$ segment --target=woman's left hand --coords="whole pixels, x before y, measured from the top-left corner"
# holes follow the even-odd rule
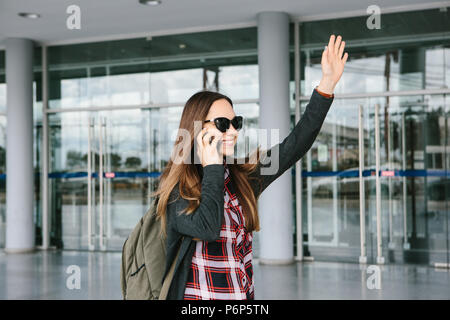
[[[348,58],[348,53],[343,54],[345,43],[340,35],[335,39],[335,35],[331,35],[329,41],[328,46],[324,50],[322,54],[321,64],[322,68],[322,78],[318,87],[318,90],[330,94],[332,94],[336,85],[341,77],[344,69],[344,66]]]

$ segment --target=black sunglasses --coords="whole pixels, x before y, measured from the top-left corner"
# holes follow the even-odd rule
[[[236,130],[240,130],[242,127],[243,121],[243,117],[241,116],[235,116],[231,121],[230,119],[223,117],[219,117],[214,119],[208,120],[203,121],[206,122],[214,122],[218,130],[222,132],[226,132],[229,128],[231,123]]]

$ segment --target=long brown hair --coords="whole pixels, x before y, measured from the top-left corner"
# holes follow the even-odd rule
[[[185,214],[191,214],[200,205],[201,191],[201,178],[196,167],[194,160],[194,140],[201,129],[194,131],[194,121],[200,121],[203,123],[214,101],[221,99],[226,99],[233,106],[232,100],[228,97],[217,92],[204,90],[196,93],[189,98],[185,105],[183,110],[177,135],[171,157],[159,178],[157,190],[150,197],[159,197],[156,210],[156,214],[161,220],[164,234],[166,231],[166,209],[170,195],[174,187],[179,183],[179,195],[183,198],[189,200],[189,204],[183,212]],[[251,187],[249,174],[256,169],[258,162],[262,155],[259,146],[251,155],[247,155],[244,159],[239,159],[233,158],[232,164],[228,161],[229,157],[227,157],[227,165],[229,168],[233,183],[236,188],[237,197],[242,208],[248,232],[255,231],[259,231],[260,226],[257,208],[257,201]],[[173,161],[179,154],[178,150],[191,150],[186,153],[185,157],[190,157],[189,161]]]

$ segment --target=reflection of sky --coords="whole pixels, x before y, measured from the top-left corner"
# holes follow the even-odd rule
[[[6,112],[6,84],[4,83],[0,83],[0,112]]]
[[[61,79],[61,101],[51,101],[50,107],[57,108],[83,107],[98,106],[110,106],[148,104],[149,78],[149,73],[138,73],[134,74],[116,75],[89,78]]]
[[[147,104],[176,103],[182,105],[196,92],[202,90],[203,76],[203,69],[191,69],[148,73],[148,72],[87,78],[61,79],[61,101],[55,100],[50,101],[50,107],[55,108],[86,107],[95,106],[115,106]],[[233,100],[258,98],[259,92],[258,65],[245,65],[241,66],[219,67],[219,91],[227,95]],[[213,84],[215,73],[208,71],[208,85]]]
[[[180,70],[151,73],[150,78],[150,85],[151,99],[153,103],[184,103],[196,92],[202,89],[202,83],[203,73],[202,69],[189,69],[187,70]]]
[[[435,48],[426,50],[426,64],[425,68],[426,72],[426,88],[442,88],[443,84],[448,88],[450,87],[450,48]]]
[[[51,107],[74,107],[144,105],[151,103],[176,103],[181,107],[153,110],[150,117],[148,111],[131,110],[99,112],[108,116],[109,125],[108,142],[110,151],[121,155],[123,163],[127,157],[141,157],[143,167],[148,161],[147,146],[153,144],[154,138],[149,142],[148,127],[157,132],[159,145],[156,150],[163,159],[169,158],[184,104],[191,95],[202,89],[203,69],[197,69],[177,70],[151,73],[147,72],[119,75],[61,80],[61,101],[51,100]],[[391,55],[390,75],[390,90],[402,90],[421,89],[424,81],[427,88],[440,88],[445,83],[450,84],[450,49],[431,48],[425,50],[425,77],[419,72],[400,75],[400,66]],[[336,93],[356,93],[384,91],[386,87],[384,73],[385,55],[362,58],[348,61],[341,79],[336,88]],[[259,95],[258,65],[219,66],[219,92],[226,94],[234,101],[244,99],[257,99]],[[69,113],[60,115],[63,127],[61,134],[62,144],[62,163],[66,163],[66,155],[68,150],[78,150],[84,154],[87,150],[87,115]],[[371,98],[369,99],[357,99],[335,100],[326,121],[328,123],[336,123],[340,126],[358,128],[358,105],[371,106],[378,102],[382,107],[386,102],[386,98]],[[321,75],[321,65],[306,66],[303,95],[310,95],[315,85],[319,83]],[[260,109],[254,104],[235,104],[235,112],[247,118],[258,119]],[[248,141],[251,149],[256,146],[257,136],[249,130],[247,141],[243,130],[239,137],[238,144],[242,144]],[[0,111],[6,111],[6,84],[0,84]],[[392,106],[416,101],[418,97],[410,97],[398,98],[392,97],[390,101]],[[208,86],[213,85],[215,73],[207,70]],[[248,128],[256,127],[253,123]]]
[[[239,133],[237,142],[236,147],[236,157],[243,157],[250,152],[251,152],[257,147],[258,139],[257,131],[258,127],[259,109],[259,105],[255,104],[238,104],[234,106],[234,111],[236,115],[241,115],[244,117],[243,124],[243,129]]]
[[[188,70],[180,70],[151,73],[151,85],[150,90],[153,103],[180,103],[184,104],[193,94],[202,89],[203,69],[190,69]],[[244,65],[242,66],[228,66],[219,68],[219,92],[229,96],[232,100],[258,98],[259,92],[258,65]],[[215,73],[207,71],[208,81],[208,85],[213,84]]]
[[[389,89],[390,91],[423,89],[436,88],[450,87],[450,48],[427,48],[425,51],[425,60],[423,68],[425,71],[425,76],[420,71],[400,74],[400,64],[394,60],[391,54],[390,68]],[[348,93],[382,92],[386,90],[386,82],[384,74],[386,58],[384,54],[379,56],[354,59],[349,59],[346,64],[344,72],[334,91],[339,94]],[[309,94],[315,86],[319,84],[322,72],[320,64],[313,64],[305,67],[305,88],[303,95]],[[400,49],[399,54],[401,60],[402,52]]]
[[[355,60],[348,60],[346,64],[344,73],[342,75],[340,80],[335,89],[335,93],[349,93],[374,92],[385,91],[383,78],[385,57],[383,56],[378,57],[363,58]],[[319,84],[321,78],[322,72],[320,64],[310,65],[305,67],[306,88],[306,93],[312,92],[314,87]]]
[[[255,99],[259,98],[259,74],[258,65],[246,65],[242,66],[228,66],[220,68],[219,83],[219,91],[228,96],[233,100],[244,99]]]
[[[98,116],[107,118],[107,128],[105,153],[114,153],[120,155],[122,164],[130,157],[137,157],[141,159],[142,167],[146,167],[149,161],[167,160],[170,156],[177,132],[182,111],[185,103],[193,94],[202,89],[203,69],[190,69],[150,73],[141,73],[90,78],[66,79],[61,81],[62,101],[52,101],[52,107],[80,107],[148,104],[151,99],[153,103],[178,103],[181,107],[175,107],[145,110],[134,109],[98,112]],[[87,154],[88,144],[88,115],[84,112],[75,114],[71,112],[58,114],[62,126],[60,146],[56,156],[57,162],[55,170],[63,170],[67,165],[67,155],[69,151],[78,151],[83,155]],[[229,96],[232,100],[257,98],[259,93],[258,66],[254,65],[221,67],[219,74],[219,91]],[[236,114],[242,115],[247,119],[257,119],[259,114],[259,107],[254,104],[239,104],[234,106]],[[248,143],[252,146],[257,146],[255,136],[249,131]],[[96,137],[92,143],[92,147],[98,149],[98,124],[95,130]],[[210,71],[208,75],[208,83],[213,85],[215,73]],[[241,145],[246,142],[244,130],[237,141]],[[253,126],[248,123],[249,128]]]

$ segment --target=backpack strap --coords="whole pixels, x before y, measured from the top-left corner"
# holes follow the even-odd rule
[[[169,288],[171,284],[174,274],[175,266],[180,253],[181,248],[181,244],[180,247],[179,247],[176,255],[174,260],[166,277],[164,280],[158,300],[166,300],[168,294]]]

